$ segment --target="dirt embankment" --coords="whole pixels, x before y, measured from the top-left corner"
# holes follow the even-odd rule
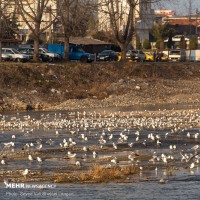
[[[0,63],[0,110],[44,109],[64,109],[90,107],[128,106],[139,104],[170,103],[199,103],[200,95],[200,63],[115,63],[97,63],[89,64],[75,63],[59,64],[61,63],[49,64],[11,63]]]

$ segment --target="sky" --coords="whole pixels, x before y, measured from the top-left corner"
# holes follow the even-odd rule
[[[190,0],[161,0],[164,1],[157,6],[160,9],[168,9],[173,10],[175,11],[177,15],[183,15],[181,16],[188,15],[189,15],[189,4]],[[196,9],[198,8],[199,13],[200,11],[200,0],[191,0],[191,6],[192,10],[191,8],[193,14],[196,14]]]

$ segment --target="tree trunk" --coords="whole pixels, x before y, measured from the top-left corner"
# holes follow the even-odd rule
[[[38,62],[39,60],[39,38],[35,38],[34,41],[34,54],[33,61]]]
[[[0,62],[2,62],[2,40],[1,42],[2,38],[0,38]]]
[[[164,49],[164,44],[163,39],[160,44],[160,50],[163,51]]]
[[[64,40],[64,59],[65,61],[69,61],[69,37],[65,37]]]
[[[121,49],[121,55],[122,53],[121,57],[121,61],[124,62],[126,61],[126,45],[124,44],[120,44],[122,45],[119,45]]]

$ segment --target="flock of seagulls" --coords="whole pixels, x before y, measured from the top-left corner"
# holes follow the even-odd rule
[[[36,162],[42,166],[46,164],[49,157],[53,157],[44,151],[46,150],[61,149],[63,154],[63,158],[55,153],[58,163],[60,158],[74,160],[74,166],[78,168],[98,163],[108,167],[118,165],[123,165],[124,161],[128,165],[138,165],[140,170],[144,171],[147,164],[154,166],[156,172],[164,166],[187,166],[188,169],[192,170],[199,167],[200,159],[200,154],[199,150],[200,146],[200,110],[174,111],[159,111],[155,112],[146,111],[138,112],[108,112],[85,112],[47,113],[29,115],[25,115],[17,112],[16,116],[0,115],[0,127],[2,131],[0,135],[1,139],[1,165],[5,166],[10,164],[9,154],[20,152],[28,153],[23,158],[32,164]],[[26,168],[22,170],[22,176],[27,177],[31,168],[29,164],[30,169]],[[148,155],[148,160],[142,161],[139,157],[143,155]],[[118,158],[123,155],[123,160]]]

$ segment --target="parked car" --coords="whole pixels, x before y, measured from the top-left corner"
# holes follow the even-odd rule
[[[7,54],[2,53],[1,57],[2,59],[2,61],[10,61],[11,59],[11,57]]]
[[[158,56],[159,57],[161,62],[167,62],[168,60],[168,55],[164,54],[166,53],[160,52]]]
[[[115,51],[111,50],[106,50],[102,51],[102,52],[98,54],[97,59],[97,61],[118,61],[118,55]]]
[[[168,55],[164,54],[166,53],[160,52],[154,55],[157,57],[155,59],[155,61],[160,62],[158,61],[163,62],[169,61],[168,60]],[[151,52],[144,52],[145,54],[145,59],[147,62],[151,62],[154,61],[154,56]]]
[[[121,61],[122,57],[122,53],[120,52],[116,52],[118,56],[118,61]]]
[[[145,55],[143,51],[141,50],[129,50],[126,54],[126,58],[128,61],[132,61],[143,62],[145,61]]]
[[[22,62],[26,62],[30,60],[30,57],[28,55],[20,53],[20,52],[13,48],[2,48],[2,54],[8,55],[12,61]]]
[[[70,45],[69,48],[69,60],[74,61],[79,61],[84,63],[89,62],[87,63],[93,62],[95,58],[94,54],[89,53],[85,52],[81,46],[79,45]]]
[[[51,61],[60,60],[61,58],[61,56],[59,54],[50,52],[45,48],[39,48],[39,54],[44,54],[49,56],[50,60]]]
[[[150,53],[152,52],[144,52],[145,54],[145,60],[149,62],[155,61],[154,60],[154,56]]]
[[[87,62],[89,63],[94,61],[95,59],[95,55],[84,51],[83,46],[81,45],[70,44],[69,47],[69,52],[68,57],[70,61],[74,61]],[[48,44],[48,49],[51,53],[52,52],[59,54],[62,57],[64,57],[65,51],[64,53],[65,48],[63,44]]]
[[[18,49],[19,52],[24,54],[29,55],[30,59],[33,59],[34,53],[34,48],[22,48],[24,47]],[[39,57],[40,61],[47,62],[51,61],[50,60],[50,57],[42,52],[40,50],[39,53]]]
[[[185,62],[186,60],[186,51],[184,50],[170,50],[169,53],[169,61],[178,61]]]

